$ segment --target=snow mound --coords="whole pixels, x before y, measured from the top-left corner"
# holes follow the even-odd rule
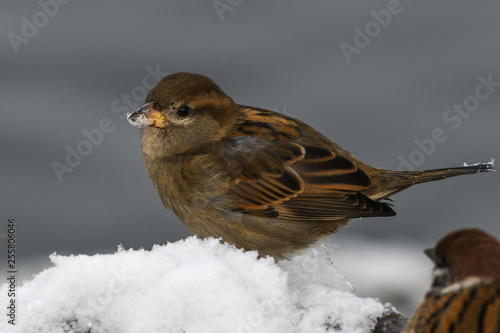
[[[201,240],[191,237],[184,240],[162,246],[155,246],[151,251],[118,249],[117,253],[104,255],[50,256],[54,266],[42,272],[18,288],[16,327],[0,320],[0,332],[71,332],[75,333],[128,332],[299,332],[370,332],[379,317],[390,311],[390,307],[372,298],[360,298],[355,295],[351,284],[338,272],[333,263],[331,249],[324,246],[309,250],[303,255],[277,264],[270,258],[257,259],[257,252],[244,252],[214,239]],[[0,286],[0,294],[7,295],[7,284]],[[8,301],[3,296],[0,305],[5,309]]]

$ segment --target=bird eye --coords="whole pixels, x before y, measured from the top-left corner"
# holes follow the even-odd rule
[[[446,256],[442,254],[438,254],[440,255],[437,255],[435,266],[440,268],[444,267],[448,267],[449,265],[448,261]]]
[[[176,111],[176,113],[178,116],[183,118],[188,116],[191,110],[192,109],[188,106],[182,105],[184,106],[180,106]]]

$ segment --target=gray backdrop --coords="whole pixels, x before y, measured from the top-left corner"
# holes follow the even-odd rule
[[[0,91],[1,179],[1,233],[7,233],[7,218],[17,217],[19,262],[42,266],[48,264],[47,254],[112,253],[120,242],[124,247],[145,248],[186,237],[189,233],[173,213],[165,210],[146,174],[139,145],[140,130],[129,125],[121,116],[143,102],[145,88],[154,83],[154,76],[181,71],[199,72],[212,78],[237,102],[281,111],[305,121],[362,160],[377,167],[398,169],[403,159],[417,168],[447,167],[499,158],[500,90],[500,37],[499,2],[442,1],[436,2],[400,1],[229,1],[47,1],[38,2],[3,2],[0,17],[1,87]],[[415,187],[393,197],[398,217],[356,220],[334,237],[361,236],[386,242],[399,237],[430,245],[451,230],[466,226],[480,226],[500,238],[499,176],[495,174],[467,176]],[[66,158],[71,150],[86,156]],[[484,81],[494,81],[486,87]]]

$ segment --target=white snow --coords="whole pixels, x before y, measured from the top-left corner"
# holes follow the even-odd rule
[[[471,166],[475,166],[484,164],[485,165],[491,165],[489,166],[494,167],[495,158],[492,157],[490,161],[491,162],[481,163],[482,162],[471,164],[467,164],[465,161],[463,164],[464,167]],[[494,171],[493,169],[492,171]]]
[[[352,286],[337,270],[332,261],[332,248],[320,246],[288,261],[274,262],[271,258],[257,259],[257,252],[244,252],[214,239],[199,240],[193,236],[183,240],[162,246],[155,246],[151,251],[118,249],[116,253],[103,255],[51,256],[54,267],[47,269],[17,288],[17,319],[15,327],[0,319],[0,332],[74,332],[187,332],[308,332],[369,332],[374,325],[377,317],[383,315],[391,306],[372,298],[362,298],[355,295]],[[0,295],[7,295],[7,284],[0,286]],[[2,296],[0,306],[5,309],[8,300]]]
[[[151,120],[147,119],[145,115],[143,114],[141,114],[138,116],[133,120],[129,118],[132,114],[133,113],[128,113],[127,116],[127,118],[130,124],[134,126],[141,127],[141,128],[144,127],[152,125],[152,124]]]
[[[390,302],[402,313],[408,317],[414,312],[423,300],[426,293],[430,286],[433,266],[432,262],[424,255],[423,250],[434,245],[430,243],[418,243],[411,239],[400,239],[396,238],[388,240],[346,237],[341,234],[335,234],[328,239],[326,244],[333,248],[335,264],[345,277],[353,283],[357,295],[367,297],[378,297],[384,302]]]

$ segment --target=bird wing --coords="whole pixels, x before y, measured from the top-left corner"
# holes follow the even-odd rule
[[[295,139],[300,135],[299,124],[292,118],[270,111],[252,108],[244,110],[244,116],[238,124],[232,136],[224,142],[221,148],[221,154],[228,172],[237,182],[232,191],[236,208],[242,212],[260,216],[296,220],[331,221],[349,218],[375,216],[390,216],[396,214],[387,204],[369,199],[360,192],[370,185],[370,177],[352,161],[328,149],[313,145],[298,144]]]

